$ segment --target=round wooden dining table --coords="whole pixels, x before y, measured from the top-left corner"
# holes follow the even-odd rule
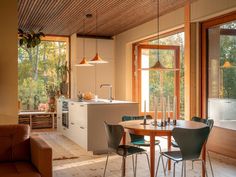
[[[168,141],[167,146],[169,152],[171,149],[171,142],[172,130],[176,127],[178,127],[190,129],[196,129],[204,127],[208,125],[198,122],[181,120],[177,120],[177,124],[175,125],[171,124],[164,127],[152,125],[153,120],[147,120],[147,125],[142,125],[143,121],[141,120],[133,120],[129,121],[126,121],[118,123],[123,126],[127,132],[138,135],[150,136],[150,177],[154,177],[155,173],[155,137],[158,136],[167,136]],[[126,133],[124,133],[123,138],[123,144],[126,144]],[[168,170],[172,169],[171,168],[171,162],[169,159],[168,164]],[[204,148],[203,159],[205,159],[205,145]],[[125,173],[125,171],[123,171],[123,176]],[[204,173],[201,174],[204,176]],[[125,165],[125,161],[123,164]]]

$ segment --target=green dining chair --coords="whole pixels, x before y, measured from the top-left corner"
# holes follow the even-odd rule
[[[146,147],[150,147],[150,141],[146,141],[143,135],[137,135],[130,133],[131,143],[131,144],[139,147],[141,146]],[[122,121],[140,120],[143,120],[144,118],[144,116],[127,116],[127,115],[122,117]],[[155,140],[155,146],[156,144],[159,148],[159,152],[161,153],[162,152],[160,144],[160,140]],[[164,162],[163,158],[162,157],[162,161],[164,173],[166,173]],[[151,118],[152,120],[152,116],[151,115],[147,115],[146,118],[150,120]],[[150,169],[150,165],[149,163],[149,167]],[[137,155],[136,158],[137,160]]]
[[[163,156],[174,161],[173,176],[174,177],[175,177],[175,167],[177,163],[182,162],[182,175],[184,171],[185,177],[186,175],[186,161],[190,160],[193,161],[201,161],[203,166],[204,166],[206,175],[208,177],[204,160],[200,159],[200,156],[202,148],[205,142],[206,142],[210,132],[210,130],[209,126],[207,126],[202,128],[196,129],[175,128],[174,128],[172,132],[172,135],[177,143],[178,143],[180,150],[178,151],[170,151],[162,152],[160,157],[159,157],[157,165],[156,176],[157,176],[160,159]]]
[[[122,156],[123,160],[122,162],[124,163],[125,159],[129,156],[132,156],[136,154],[145,154],[147,159],[148,164],[149,162],[148,155],[145,150],[136,146],[124,145],[120,145],[121,140],[124,133],[124,128],[120,125],[114,125],[104,122],[105,130],[108,146],[108,151],[105,165],[103,177],[105,177],[106,171],[107,166],[108,162],[109,155],[112,153],[116,153],[117,155]],[[134,166],[134,159],[132,158],[133,165],[133,169],[134,177],[136,177],[137,163],[137,159]],[[123,168],[123,164],[122,165]]]

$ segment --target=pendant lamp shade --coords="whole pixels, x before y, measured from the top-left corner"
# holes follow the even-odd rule
[[[97,35],[96,37],[96,53],[94,58],[89,61],[89,63],[94,64],[99,64],[108,63],[108,62],[104,60],[99,56],[98,51],[98,46]],[[98,19],[97,21],[97,10],[96,13],[96,36],[97,34],[97,25],[98,27],[97,23]]]
[[[79,64],[74,65],[77,66],[94,66],[89,63],[88,62],[85,57],[84,57]]]
[[[100,64],[105,63],[109,63],[106,61],[101,59],[101,58],[97,52],[95,56],[91,61],[90,59],[89,63],[93,64],[94,63],[102,63]]]
[[[151,67],[149,68],[143,68],[140,70],[150,70],[165,71],[177,71],[181,69],[176,68],[167,68],[163,65],[162,64],[159,60]]]
[[[85,54],[85,38],[83,38],[83,59],[79,62],[81,63],[74,65],[77,66],[94,66],[89,63],[88,62],[86,59]],[[83,33],[85,33],[85,18],[83,21]]]
[[[224,67],[228,68],[226,67],[232,67],[231,63],[228,61],[226,61],[223,66]]]
[[[232,64],[228,61],[225,61],[223,65],[219,67],[222,69],[231,69],[229,68],[235,69],[236,67],[236,66]]]
[[[232,65],[229,61],[225,61],[223,65],[220,67],[224,69],[225,67],[225,69],[230,68],[235,68],[236,66]]]
[[[164,71],[177,71],[181,69],[177,68],[168,68],[163,65],[160,61],[160,54],[161,53],[157,52],[157,62],[152,66],[148,68],[142,68],[138,70],[149,70]],[[159,43],[160,38],[159,33],[159,18],[160,6],[159,8],[160,4],[160,0],[157,0],[157,38],[158,44],[157,44],[159,47],[160,43],[159,45],[160,41]]]

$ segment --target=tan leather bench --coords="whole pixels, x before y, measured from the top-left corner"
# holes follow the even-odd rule
[[[43,140],[38,137],[29,137],[29,133],[30,129],[28,125],[0,125],[0,177],[52,177],[52,150]]]

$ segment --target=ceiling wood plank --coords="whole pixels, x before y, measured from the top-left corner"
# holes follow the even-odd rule
[[[158,0],[18,0],[18,27],[26,31],[31,31],[29,30],[37,31],[42,30],[45,34],[56,35],[70,35],[76,33],[83,34],[83,21],[86,13],[92,13],[93,17],[89,19],[86,19],[86,26],[85,30],[87,35],[109,36],[113,36],[127,30],[149,21],[157,17],[157,10],[156,8]],[[185,5],[186,0],[160,0],[160,11],[159,15],[163,15],[172,11]],[[98,17],[98,21],[97,32],[96,30],[96,10]],[[190,2],[197,1],[193,0]]]

